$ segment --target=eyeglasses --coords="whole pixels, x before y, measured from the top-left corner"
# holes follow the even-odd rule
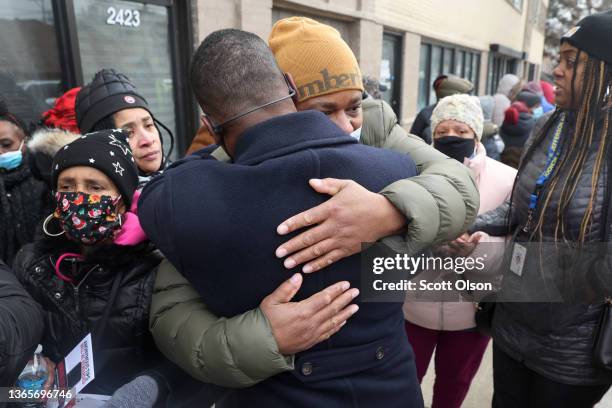
[[[223,128],[229,123],[233,122],[258,110],[263,109],[267,107],[282,101],[293,97],[296,93],[295,89],[291,85],[286,75],[284,75],[285,82],[289,90],[289,94],[283,97],[279,98],[267,103],[253,108],[247,111],[234,116],[227,120],[219,124],[215,124],[210,115],[203,113],[203,117],[207,117],[212,127],[213,132],[217,134],[221,134],[223,132]]]

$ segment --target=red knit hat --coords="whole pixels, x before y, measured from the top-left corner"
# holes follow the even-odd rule
[[[505,112],[504,124],[518,125],[520,113],[525,112],[530,112],[526,104],[522,102],[513,102],[512,104]]]
[[[74,133],[80,133],[79,129],[77,125],[75,110],[75,105],[76,97],[81,88],[77,87],[71,89],[55,100],[54,106],[55,107],[43,113],[43,121],[46,126],[54,128],[58,128],[70,131]]]

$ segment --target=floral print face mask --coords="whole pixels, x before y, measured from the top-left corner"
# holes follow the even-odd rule
[[[105,195],[89,194],[81,192],[55,192],[56,207],[53,216],[58,219],[62,228],[69,239],[87,245],[93,245],[114,237],[115,232],[121,228],[121,217],[117,209],[121,196],[115,198]]]

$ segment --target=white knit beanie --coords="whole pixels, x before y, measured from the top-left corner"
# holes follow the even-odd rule
[[[464,123],[470,127],[474,132],[479,142],[482,137],[484,120],[482,108],[478,97],[462,94],[455,94],[441,99],[437,104],[431,116],[431,127],[433,134],[439,123],[448,120],[453,120]]]

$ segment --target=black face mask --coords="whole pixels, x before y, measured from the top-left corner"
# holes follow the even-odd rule
[[[441,152],[463,164],[465,158],[470,158],[474,154],[475,146],[475,139],[466,139],[455,136],[446,136],[434,139],[434,147]]]

